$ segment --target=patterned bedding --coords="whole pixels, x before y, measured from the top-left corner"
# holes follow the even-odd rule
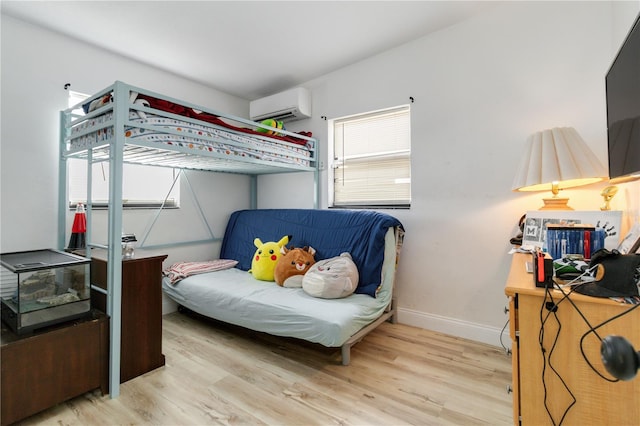
[[[310,166],[310,153],[309,148],[313,147],[312,142],[305,146],[295,145],[277,140],[269,140],[253,137],[204,124],[197,124],[181,120],[145,113],[143,119],[137,112],[132,110],[129,115],[130,125],[125,127],[125,135],[127,142],[146,141],[178,146],[196,150],[214,152],[232,157],[237,156],[304,166]],[[86,130],[110,122],[113,118],[113,112],[109,111],[72,128],[71,148],[75,150],[88,148],[103,143],[109,142],[113,137],[113,126],[108,126],[80,136],[74,137]],[[168,130],[176,133],[169,133]]]
[[[126,142],[134,144],[138,142],[176,146],[193,150],[199,153],[203,151],[222,157],[235,158],[242,157],[251,159],[310,167],[311,151],[315,148],[312,140],[287,136],[268,137],[251,129],[240,128],[227,123],[217,116],[182,107],[176,104],[150,97],[139,95],[134,103],[144,107],[151,107],[159,109],[158,114],[146,112],[133,108],[129,109],[129,119],[125,127]],[[110,109],[104,113],[87,119],[72,127],[69,144],[69,148],[74,151],[110,143],[114,137],[113,110]],[[184,116],[185,120],[161,115],[163,111]],[[107,101],[100,103],[98,110],[112,103]],[[302,132],[303,137],[310,134]]]

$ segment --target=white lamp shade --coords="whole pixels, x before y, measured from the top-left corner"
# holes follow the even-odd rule
[[[567,127],[544,130],[533,134],[526,141],[524,153],[521,159],[512,187],[513,191],[535,191],[550,190],[552,183],[557,182],[560,189],[590,184],[604,180],[608,178],[607,170],[597,158],[574,128]]]

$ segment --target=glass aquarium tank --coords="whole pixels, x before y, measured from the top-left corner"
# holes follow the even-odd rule
[[[15,332],[19,334],[30,333],[39,328],[82,317],[90,312],[90,259],[70,253],[51,249],[39,250],[0,254],[0,281],[1,315],[3,321]]]

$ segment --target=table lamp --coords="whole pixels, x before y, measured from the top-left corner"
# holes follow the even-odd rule
[[[553,198],[543,198],[544,204],[539,210],[573,210],[568,204],[568,198],[562,198],[557,195],[561,189],[591,184],[608,178],[607,170],[597,158],[573,127],[562,127],[549,129],[537,132],[528,137],[525,145],[525,149],[513,183],[512,190],[517,191],[536,191],[551,190]]]

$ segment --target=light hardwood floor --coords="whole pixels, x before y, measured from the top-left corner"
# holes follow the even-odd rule
[[[270,336],[175,312],[165,316],[163,323],[163,352],[167,358],[165,366],[122,384],[119,398],[112,399],[97,392],[89,393],[52,408],[23,421],[24,425],[183,425],[227,424],[314,425],[512,425],[512,402],[506,389],[511,380],[511,360],[498,348],[399,324],[385,323],[353,347],[350,366],[341,366],[339,349],[330,349],[296,340]]]

